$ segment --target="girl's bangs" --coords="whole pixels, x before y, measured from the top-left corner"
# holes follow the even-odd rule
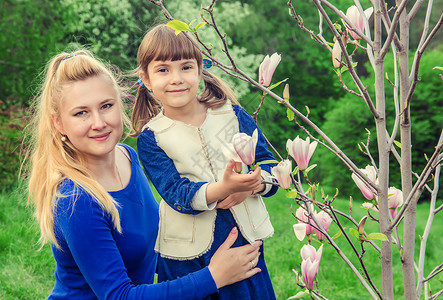
[[[162,38],[157,41],[157,48],[155,52],[156,54],[154,60],[159,61],[166,61],[168,60],[175,61],[183,59],[195,59],[200,63],[202,59],[202,55],[200,49],[197,47],[183,34],[176,35],[173,31],[172,34],[169,38]]]

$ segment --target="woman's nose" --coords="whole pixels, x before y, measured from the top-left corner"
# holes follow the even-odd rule
[[[100,130],[107,126],[103,116],[98,112],[96,112],[92,114],[92,128],[98,130]]]

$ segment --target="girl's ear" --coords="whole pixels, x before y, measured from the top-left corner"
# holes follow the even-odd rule
[[[139,75],[143,83],[148,90],[152,90],[151,87],[148,75],[146,72],[142,71],[141,72],[140,70]]]
[[[59,117],[53,114],[51,114],[51,118],[56,129],[63,135],[65,135],[63,128],[63,126],[61,122]]]

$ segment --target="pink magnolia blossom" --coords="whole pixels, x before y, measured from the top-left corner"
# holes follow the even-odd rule
[[[301,139],[297,136],[293,141],[287,140],[286,148],[290,156],[292,156],[296,162],[300,171],[304,170],[309,166],[309,161],[317,146],[317,142],[315,141],[311,143],[308,136],[305,141]]]
[[[310,225],[310,220],[308,217],[308,213],[303,207],[299,207],[296,211],[296,216],[299,220],[299,223],[306,224],[306,235],[309,235],[313,233],[314,231],[314,227]],[[314,211],[312,204],[311,203],[310,208],[311,212],[315,212]]]
[[[294,232],[298,240],[303,241],[306,235],[306,229],[307,225],[303,223],[296,223],[298,224],[294,224],[293,227]]]
[[[403,196],[402,191],[394,187],[389,187],[388,192],[388,205],[392,218],[394,218],[397,214],[397,208],[403,204]]]
[[[364,22],[363,18],[358,9],[354,4],[353,6],[349,7],[346,13],[347,18],[359,31],[363,33],[365,28],[364,26]],[[355,32],[349,29],[349,27],[346,23],[346,27],[348,27],[348,30],[352,38],[357,39],[361,39],[361,36]],[[369,19],[372,14],[373,10],[373,6],[364,11],[366,18]]]
[[[251,136],[246,135],[248,134],[242,133],[236,133],[233,138],[232,144],[236,152],[243,162],[244,164],[248,165],[252,165],[255,160],[255,152],[258,139],[258,133],[256,128]]]
[[[281,60],[281,55],[280,55],[276,53],[273,53],[270,58],[268,54],[266,56],[261,64],[259,68],[259,83],[263,85],[264,86],[269,86],[270,84],[275,70]]]
[[[320,260],[321,260],[322,250],[323,245],[321,245],[317,252],[312,245],[304,245],[301,250],[302,263],[301,264],[301,271],[303,279],[307,289],[310,290],[314,289],[315,278],[318,273]]]
[[[369,187],[353,173],[351,176],[354,181],[366,199],[371,200],[375,197],[375,195]],[[370,180],[375,183],[376,181],[376,171],[374,167],[369,165],[364,169],[360,169],[369,179]]]
[[[316,214],[316,218],[320,226],[327,232],[332,221],[332,219],[329,215],[329,214],[324,211],[320,211],[320,212]],[[315,228],[316,235],[318,240],[322,241],[325,239],[325,235],[317,229]]]
[[[339,44],[338,40],[336,40],[333,47],[332,52],[332,59],[334,68],[338,68],[341,66],[342,56],[342,50]]]
[[[282,189],[289,189],[291,185],[292,181],[291,179],[292,167],[292,162],[289,160],[284,160],[280,162],[279,162],[277,166],[273,167],[271,170],[272,175],[276,178],[278,183]]]
[[[243,168],[243,164],[241,159],[235,150],[232,143],[228,144],[226,144],[225,147],[222,148],[222,151],[227,158],[234,160],[235,164],[234,165],[234,171],[238,173],[241,173]]]

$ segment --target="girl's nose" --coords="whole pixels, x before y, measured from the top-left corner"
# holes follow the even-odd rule
[[[100,130],[106,127],[106,123],[103,117],[100,113],[96,112],[92,114],[92,128],[96,130]]]
[[[171,72],[171,83],[174,84],[179,84],[183,82],[182,75],[180,71],[173,71],[175,72]]]

